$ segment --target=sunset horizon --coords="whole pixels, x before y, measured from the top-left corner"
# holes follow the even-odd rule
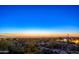
[[[79,6],[77,5],[0,5],[0,55],[1,53],[6,54],[79,54]]]
[[[4,34],[0,34],[0,37],[10,37],[8,38],[12,37],[16,38],[14,37],[19,38],[39,38],[43,37],[48,38],[61,37],[79,37],[79,34],[77,33],[73,34],[75,33],[68,33],[64,34],[66,33],[62,34],[61,32],[61,34],[57,33],[58,34],[54,33],[46,33],[48,34],[44,33],[46,34],[42,33],[43,34],[35,33],[37,34],[33,33],[25,33],[27,34],[23,33],[18,34],[20,33],[4,33],[6,34],[2,33]]]

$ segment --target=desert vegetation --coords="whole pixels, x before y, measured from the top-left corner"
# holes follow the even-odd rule
[[[79,54],[79,38],[71,38],[67,39],[63,38],[0,38],[0,53],[9,54]]]

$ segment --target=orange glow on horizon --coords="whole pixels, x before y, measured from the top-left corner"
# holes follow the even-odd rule
[[[79,34],[0,34],[0,35],[5,36],[9,36],[22,37],[68,37],[66,36],[73,37],[79,37]]]

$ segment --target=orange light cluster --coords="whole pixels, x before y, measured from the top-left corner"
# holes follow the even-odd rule
[[[77,40],[72,40],[73,43],[78,44],[79,44],[79,39],[75,39]]]

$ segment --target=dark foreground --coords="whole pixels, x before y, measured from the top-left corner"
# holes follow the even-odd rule
[[[66,39],[62,38],[0,38],[0,54],[79,54],[79,38],[70,38]]]

